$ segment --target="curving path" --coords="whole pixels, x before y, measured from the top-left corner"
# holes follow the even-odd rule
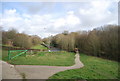
[[[24,73],[27,80],[28,79],[47,79],[54,74],[58,72],[71,69],[75,69],[80,68],[84,66],[83,63],[79,60],[79,56],[80,57],[78,53],[75,55],[75,65],[66,67],[60,66],[47,66],[33,65],[15,65],[16,70],[21,73]]]

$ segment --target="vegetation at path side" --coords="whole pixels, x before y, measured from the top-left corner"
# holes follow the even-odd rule
[[[85,54],[80,54],[80,58],[84,65],[84,67],[79,69],[68,70],[61,72],[58,73],[50,77],[49,79],[116,79],[120,78],[118,75],[118,66],[119,68],[118,63],[120,66],[120,63],[113,61],[108,60],[95,57],[91,56],[83,55]]]
[[[51,39],[51,44],[56,47],[64,50],[70,51],[74,51],[75,48],[78,48],[80,52],[80,53],[84,53],[85,54],[94,56],[104,58],[118,61],[119,58],[120,60],[120,57],[117,56],[120,54],[120,49],[119,51],[118,47],[120,44],[120,42],[118,42],[118,36],[120,33],[120,32],[117,31],[120,31],[120,27],[116,25],[106,25],[104,26],[103,26],[96,28],[92,29],[94,30],[86,31],[70,32],[70,33],[65,31],[65,32],[58,34],[50,38],[47,39]]]
[[[48,48],[42,45],[36,45],[30,48],[35,49],[46,49]]]
[[[30,52],[27,52],[27,54],[25,58],[24,54],[15,58],[11,60],[8,60],[8,56],[7,53],[9,53],[5,50],[3,50],[2,53],[2,58],[5,62],[6,61],[11,64],[18,65],[42,65],[57,66],[70,66],[74,65],[75,61],[74,62],[75,57],[75,53],[67,52],[63,51],[57,52],[35,52],[34,54],[30,54]]]
[[[118,41],[118,36],[120,33],[120,27],[117,25],[106,25],[96,28],[92,29],[94,30],[84,31],[78,30],[75,32],[64,31],[62,34],[62,32],[53,36],[50,36],[46,38],[42,38],[36,35],[29,35],[24,33],[20,33],[13,29],[7,31],[3,31],[2,29],[2,45],[7,45],[15,47],[28,48],[30,48],[39,44],[43,44],[44,43],[49,46],[59,48],[62,50],[70,51],[74,51],[75,48],[78,48],[80,52],[85,54],[94,56],[104,58],[113,60],[118,61],[118,59],[120,59],[118,56],[120,53],[120,49],[119,51],[118,47],[120,44]],[[37,48],[39,47],[34,47]]]
[[[11,29],[7,31],[2,31],[2,45],[10,46],[14,47],[27,48],[31,48],[31,47],[42,43],[42,39],[38,36],[36,35],[29,35],[24,33],[20,33],[15,29]]]

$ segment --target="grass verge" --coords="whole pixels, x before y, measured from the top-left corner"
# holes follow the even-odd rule
[[[83,61],[84,67],[79,69],[68,70],[61,72],[58,73],[50,77],[49,79],[116,79],[120,78],[118,76],[118,66],[119,68],[118,63],[120,66],[120,63],[113,61],[108,60],[95,57],[91,56],[86,56],[88,55],[81,54],[80,56],[82,63]],[[89,80],[87,81],[91,81],[93,80]]]
[[[19,56],[11,60],[8,60],[8,56],[7,53],[9,53],[5,50],[1,51],[4,52],[2,54],[2,58],[3,60],[15,65],[42,65],[57,66],[70,66],[74,64],[75,53],[74,55],[74,53],[62,51],[58,52],[38,52],[35,54],[29,54],[29,52],[26,56],[24,55]]]
[[[35,49],[46,49],[48,48],[42,45],[36,45],[30,48]]]

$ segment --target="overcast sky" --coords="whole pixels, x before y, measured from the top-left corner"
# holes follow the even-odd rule
[[[8,30],[12,28],[14,28],[18,30],[20,32],[24,32],[31,35],[37,35],[43,38],[44,37],[48,37],[48,36],[57,34],[62,32],[65,30],[67,30],[71,32],[82,30],[88,30],[108,24],[118,24],[118,4],[117,0],[92,0],[89,2],[4,2],[0,3],[1,6],[2,4],[2,10],[1,8],[0,11],[3,10],[0,13],[0,18],[2,21],[0,24],[0,26],[2,26],[4,30]]]

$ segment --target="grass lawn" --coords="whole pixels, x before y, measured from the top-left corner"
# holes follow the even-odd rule
[[[2,54],[3,60],[15,65],[43,65],[58,66],[70,66],[74,64],[75,53],[74,55],[74,53],[61,51],[62,52],[37,52],[36,54],[32,55],[31,56],[28,52],[27,54],[28,54],[26,57],[22,55],[15,58],[11,60],[8,60],[8,58],[7,51],[5,50],[1,51],[4,53]]]
[[[50,77],[49,79],[88,79],[90,80],[88,81],[94,81],[89,79],[114,79],[120,78],[118,76],[118,62],[107,60],[91,56],[86,56],[88,55],[81,54],[80,56],[81,60],[84,64],[84,67],[79,69],[68,70],[61,72],[58,73]],[[74,80],[70,80],[72,81]],[[119,64],[120,66],[120,63]]]
[[[30,48],[35,49],[46,49],[48,48],[42,45],[37,45]]]

